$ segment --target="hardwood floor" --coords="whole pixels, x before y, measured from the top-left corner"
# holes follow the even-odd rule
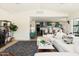
[[[0,52],[4,51],[5,49],[9,47],[18,42],[19,41],[14,40],[10,42],[0,48]]]

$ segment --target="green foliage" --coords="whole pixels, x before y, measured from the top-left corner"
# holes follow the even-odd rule
[[[49,26],[52,26],[51,22],[47,22],[48,27]]]
[[[56,22],[55,27],[60,27],[61,29],[62,26],[63,25],[58,22]]]
[[[13,31],[17,31],[18,28],[17,25],[13,24],[10,25],[10,30]]]
[[[43,40],[41,40],[40,43],[44,44],[47,43]]]

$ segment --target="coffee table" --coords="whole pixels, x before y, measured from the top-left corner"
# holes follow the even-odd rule
[[[38,48],[38,52],[50,52],[54,51],[55,48],[50,44],[47,44],[43,45],[39,45]]]
[[[53,48],[51,41],[50,43],[46,38],[42,37],[38,37],[37,40],[37,42],[38,52],[50,52],[54,50],[54,46]],[[44,44],[39,41],[43,40],[47,43]]]

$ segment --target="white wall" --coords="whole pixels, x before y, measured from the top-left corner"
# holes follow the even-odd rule
[[[18,26],[18,30],[19,31],[15,32],[14,37],[15,35],[16,40],[30,40],[30,35],[29,37],[30,31],[30,22],[31,18],[30,17],[42,16],[46,17],[44,16],[53,17],[58,17],[63,16],[61,17],[65,16],[69,16],[65,13],[63,13],[55,11],[48,10],[40,9],[42,10],[37,9],[25,11],[26,12],[15,13],[13,14],[6,11],[7,10],[0,9],[0,20],[9,20],[16,24]]]
[[[8,12],[2,9],[0,9],[0,20],[12,20],[13,17],[11,16],[13,15]]]
[[[29,37],[30,31],[30,22],[31,18],[30,17],[43,16],[47,16],[52,17],[50,16],[55,17],[68,16],[66,13],[57,12],[48,10],[45,10],[41,9],[43,10],[39,10],[33,9],[35,10],[24,11],[26,12],[17,13],[13,14],[13,22],[19,26],[17,27],[19,27],[17,32],[15,34],[16,40],[30,40],[30,35]]]
[[[18,28],[17,33],[16,31],[14,35],[16,38],[16,40],[29,40],[29,35],[30,25],[29,22],[31,21],[27,19],[29,19],[27,15],[26,14],[26,18],[25,16],[21,14],[16,14],[18,15],[14,15],[13,22],[14,23],[18,26]]]
[[[31,21],[30,17],[42,16],[43,18],[43,16],[46,17],[44,16],[51,17],[59,17],[68,16],[72,18],[70,18],[71,22],[71,26],[72,28],[73,27],[72,23],[73,25],[73,19],[75,18],[79,18],[79,13],[75,13],[75,14],[72,13],[68,15],[68,14],[57,11],[56,11],[52,9],[53,10],[50,10],[46,9],[48,10],[44,9],[37,9],[37,6],[36,9],[32,10],[34,9],[30,10],[29,9],[23,12],[15,13],[6,12],[9,10],[3,10],[6,8],[2,9],[0,7],[0,20],[10,20],[14,23],[18,25],[18,31],[14,33],[16,34],[14,35],[16,38],[16,40],[30,40],[29,36],[30,38],[29,34],[30,30],[30,19]],[[74,30],[71,28],[71,32],[72,31]],[[16,7],[14,10],[16,11]],[[28,6],[28,8],[29,8],[29,7]],[[11,9],[11,8],[10,7],[10,9]],[[31,9],[31,8],[30,7],[30,9]]]

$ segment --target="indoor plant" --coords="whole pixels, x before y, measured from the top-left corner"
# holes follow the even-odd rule
[[[13,23],[11,24],[10,25],[10,29],[12,33],[12,37],[13,36],[15,31],[17,31],[18,27],[18,26]]]
[[[58,21],[57,23],[56,21],[55,26],[56,27],[62,28],[62,23],[61,25]]]
[[[41,40],[40,43],[42,43],[44,46],[46,42],[44,41],[46,40]]]
[[[52,23],[51,22],[47,22],[48,27],[49,26],[52,26]]]

